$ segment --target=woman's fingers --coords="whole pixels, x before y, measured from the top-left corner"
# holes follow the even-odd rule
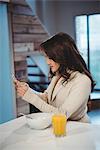
[[[27,91],[21,87],[20,87],[18,88],[17,89],[17,94],[22,97],[25,93]]]
[[[16,79],[13,80],[13,81],[16,87],[20,86],[20,81],[19,81]]]
[[[27,83],[18,81],[15,77],[16,76],[12,75],[13,81],[15,85],[16,91],[17,89],[17,94],[22,97],[26,92],[27,91],[29,86],[28,85]]]
[[[28,85],[27,83],[18,81],[17,79],[15,82],[15,84],[17,92],[18,95],[22,97],[26,92],[27,91],[29,86]]]

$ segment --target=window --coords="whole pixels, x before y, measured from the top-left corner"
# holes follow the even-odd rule
[[[87,52],[87,48],[88,50],[87,43],[87,16],[83,15],[85,16],[80,16],[76,17],[76,40],[79,51],[80,49],[81,54],[83,57],[87,65],[88,65],[88,60],[87,55],[88,57]]]
[[[89,69],[92,74],[94,79],[96,82],[95,90],[100,90],[100,64],[99,66],[100,58],[100,26],[99,28],[100,24],[100,14],[95,14],[93,15],[87,15],[77,16],[75,17],[76,37],[76,41],[78,48],[80,51]]]

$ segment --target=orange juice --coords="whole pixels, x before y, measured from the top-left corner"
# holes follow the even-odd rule
[[[52,116],[52,120],[53,132],[55,135],[56,136],[62,136],[66,135],[66,122],[67,120],[66,115],[62,114],[55,114]]]

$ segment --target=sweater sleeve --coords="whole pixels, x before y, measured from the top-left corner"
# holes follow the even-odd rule
[[[65,93],[64,101],[62,105],[58,107],[55,107],[49,104],[45,101],[43,101],[42,97],[41,97],[33,92],[32,89],[29,88],[28,90],[23,97],[24,100],[32,104],[36,107],[43,112],[47,112],[60,113],[68,113],[68,114],[67,118],[71,118],[69,117],[74,114],[82,105],[82,107],[86,106],[87,101],[91,91],[91,82],[89,78],[86,76],[85,75],[81,76],[78,80],[76,80],[71,89],[68,97],[67,98]]]
[[[30,103],[39,109],[40,111],[45,112],[55,112],[58,110],[56,109],[58,108],[54,107],[46,102],[46,100],[44,100],[45,94],[43,95],[42,93],[40,94],[35,93],[31,88],[28,88],[27,92],[26,92],[22,98],[24,100]]]

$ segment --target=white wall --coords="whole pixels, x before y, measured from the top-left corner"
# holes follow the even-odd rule
[[[40,19],[46,27],[48,31],[51,35],[61,31],[69,33],[73,38],[74,36],[74,18],[76,15],[87,14],[100,13],[100,2],[99,0],[95,1],[91,0],[83,0],[85,1],[80,0],[76,1],[77,0],[72,1],[64,0],[38,0],[38,1],[36,0],[34,4],[35,6],[35,11],[37,15],[38,15]],[[32,5],[32,0],[30,0],[31,2]],[[33,9],[34,11],[34,8]]]
[[[74,29],[75,29],[74,27],[75,23],[74,25],[74,20],[76,15],[87,14],[91,14],[99,12],[100,13],[99,7],[98,6],[98,2],[92,2],[94,1],[88,2],[78,2],[80,1],[74,2],[69,2],[65,1],[61,2],[61,0],[57,5],[57,10],[58,14],[57,17],[58,15],[57,22],[57,32],[62,31],[69,33],[70,35],[74,37]]]

